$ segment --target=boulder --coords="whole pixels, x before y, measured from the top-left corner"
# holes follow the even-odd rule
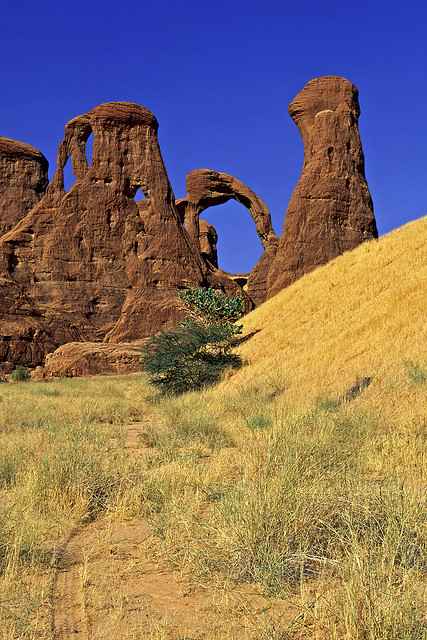
[[[82,342],[70,343],[63,345],[47,356],[44,367],[37,367],[32,373],[32,380],[41,380],[56,377],[74,377],[104,374],[120,374],[141,371],[140,358],[143,341],[133,343],[124,343],[117,345],[113,344]]]
[[[217,243],[218,239],[218,235],[215,227],[203,219],[199,219],[199,233],[198,240],[200,248],[200,252],[203,259],[215,268],[218,268]]]

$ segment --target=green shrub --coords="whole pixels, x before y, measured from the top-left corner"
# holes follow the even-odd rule
[[[204,325],[191,320],[180,324],[176,329],[163,332],[149,339],[144,348],[141,359],[144,370],[149,374],[151,383],[164,393],[180,394],[190,390],[194,390],[213,384],[219,380],[224,369],[228,367],[238,367],[240,363],[239,357],[235,354],[230,353],[232,346],[231,340],[235,334],[233,325],[223,324]]]
[[[187,318],[174,329],[162,332],[148,340],[143,349],[141,359],[142,366],[149,376],[151,383],[163,393],[179,394],[192,390],[197,390],[217,382],[226,368],[235,368],[241,365],[240,357],[230,352],[236,341],[236,336],[241,333],[242,327],[233,323],[244,313],[244,303],[241,297],[227,297],[223,292],[212,289],[191,288],[179,293]]]
[[[18,365],[12,373],[10,377],[13,382],[17,382],[28,381],[30,378],[30,374],[28,369],[24,366]]]
[[[240,297],[230,297],[221,291],[210,288],[205,289],[201,288],[189,288],[178,293],[179,298],[183,303],[187,314],[198,320],[202,320],[209,323],[214,322],[235,322],[244,314],[244,300]]]

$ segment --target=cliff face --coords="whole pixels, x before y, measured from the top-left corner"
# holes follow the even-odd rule
[[[15,227],[0,239],[0,359],[36,365],[43,361],[45,354],[65,342],[78,340],[101,341],[118,341],[148,336],[163,324],[176,318],[174,303],[177,287],[203,283],[203,263],[180,223],[157,139],[157,121],[149,111],[141,106],[127,103],[108,103],[74,119],[66,125],[64,138],[59,147],[56,172],[45,196]],[[77,181],[67,194],[64,189],[64,166],[70,157]],[[85,152],[86,140],[93,134],[93,160],[89,167]],[[146,198],[138,203],[133,199],[140,188]]]
[[[48,182],[48,162],[41,152],[29,145],[6,138],[0,136],[0,237],[15,226],[39,201],[46,189]]]
[[[300,131],[304,145],[304,163],[301,176],[291,198],[286,215],[283,231],[268,277],[268,293],[270,297],[316,267],[355,247],[363,241],[378,237],[372,202],[365,176],[363,152],[358,127],[360,111],[357,88],[346,79],[338,77],[321,77],[310,81],[289,105],[289,112]]]

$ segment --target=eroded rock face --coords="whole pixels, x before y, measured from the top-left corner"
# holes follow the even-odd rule
[[[200,220],[200,214],[209,207],[225,203],[231,199],[235,199],[246,207],[254,222],[257,234],[264,248],[264,254],[247,278],[246,292],[254,304],[259,304],[265,300],[267,295],[267,278],[270,266],[277,247],[277,238],[273,228],[270,214],[267,206],[260,197],[241,181],[228,174],[210,169],[199,169],[191,172],[187,175],[186,181],[187,193],[186,198],[177,202],[181,219],[194,244],[204,257],[215,253],[214,259],[207,259],[213,266],[218,267],[216,252],[216,238],[214,253],[212,250],[213,236],[209,240],[205,221]],[[229,283],[230,293],[238,293],[238,282],[234,279],[233,284]],[[223,283],[227,275],[222,271],[217,276]]]
[[[200,252],[204,260],[218,269],[218,262],[217,249],[218,235],[214,226],[203,219],[199,219],[199,239]]]
[[[231,199],[235,199],[247,208],[255,224],[257,234],[265,247],[271,239],[276,237],[272,226],[271,217],[267,206],[249,187],[236,178],[228,174],[210,169],[198,169],[189,173],[186,178],[187,197],[179,202],[183,210],[183,221],[189,235],[197,242],[199,234],[198,222],[200,213],[209,207],[225,203]]]
[[[290,104],[289,113],[301,132],[304,145],[304,163],[301,176],[291,198],[286,215],[283,232],[268,278],[268,296],[273,295],[306,273],[334,258],[345,251],[352,249],[362,242],[378,236],[372,202],[365,176],[363,152],[358,127],[358,120],[360,112],[357,87],[342,77],[320,77],[309,82]]]
[[[0,359],[31,365],[41,364],[46,353],[69,341],[126,341],[150,335],[178,316],[174,303],[177,288],[190,284],[195,286],[203,282],[203,263],[179,221],[172,191],[163,162],[157,138],[157,121],[150,111],[133,103],[106,103],[66,124],[64,138],[59,147],[56,173],[43,199],[10,231],[0,239]],[[77,181],[67,194],[64,189],[64,166],[70,156]],[[85,152],[86,140],[93,134],[93,161],[89,167]],[[139,188],[146,196],[139,204],[133,199]]]
[[[15,226],[39,201],[45,192],[48,182],[48,162],[41,152],[30,145],[0,136],[0,237]]]

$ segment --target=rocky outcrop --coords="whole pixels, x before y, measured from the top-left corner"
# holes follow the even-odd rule
[[[352,249],[363,241],[377,237],[377,231],[371,198],[365,177],[363,152],[358,127],[358,120],[360,112],[357,87],[342,77],[321,77],[310,81],[289,105],[289,113],[301,132],[304,145],[304,163],[301,176],[291,198],[286,215],[283,232],[268,277],[268,296],[273,295],[306,273],[334,258],[345,251]]]
[[[45,192],[48,182],[48,162],[41,152],[30,145],[0,136],[0,237],[15,226],[38,202]]]
[[[176,202],[159,149],[157,120],[147,108],[132,103],[118,102],[102,104],[69,122],[59,147],[55,174],[46,191],[47,162],[42,154],[28,145],[0,138],[0,362],[5,372],[16,364],[41,365],[46,355],[59,347],[46,370],[72,376],[79,372],[119,371],[127,348],[135,357],[130,342],[144,338],[177,321],[182,311],[177,299],[177,289],[192,286],[210,285],[233,295],[243,295],[247,311],[321,264],[377,235],[372,203],[365,177],[363,153],[358,128],[359,107],[357,90],[349,81],[338,77],[324,77],[310,81],[291,103],[288,111],[300,130],[304,144],[304,168],[289,205],[281,238],[276,238],[267,206],[247,185],[230,175],[209,169],[198,169],[187,175],[187,197]],[[250,274],[229,274],[218,268],[216,231],[213,226],[199,218],[204,209],[235,199],[247,208],[265,252]],[[64,168],[70,160],[76,180],[67,192],[64,185]],[[92,161],[88,161],[86,147],[89,136],[93,137]],[[82,346],[61,347],[66,343],[78,343]]]
[[[153,114],[142,106],[129,103],[106,103],[66,124],[64,138],[59,147],[56,172],[45,196],[15,227],[0,239],[0,359],[31,365],[41,364],[46,354],[65,342],[92,341],[123,342],[147,336],[159,330],[165,323],[174,321],[179,313],[174,303],[177,288],[204,282],[203,262],[180,222],[157,138],[158,124]],[[64,188],[64,167],[70,157],[77,181],[67,194]],[[85,154],[86,140],[93,134],[93,160],[90,166]],[[137,204],[134,198],[139,189],[146,198]]]
[[[177,202],[181,219],[196,248],[201,252],[203,256],[212,255],[212,249],[208,247],[213,243],[213,234],[210,241],[207,235],[207,223],[200,221],[200,214],[209,207],[221,204],[233,199],[245,206],[254,222],[257,234],[264,248],[264,254],[247,278],[247,293],[253,304],[259,304],[266,299],[267,291],[267,275],[277,247],[277,238],[273,228],[270,214],[267,206],[260,197],[241,181],[231,175],[210,169],[198,169],[189,173],[186,178],[187,196]],[[216,239],[215,243],[215,263],[210,259],[210,263],[218,266],[216,258]],[[221,279],[226,274],[222,272]]]
[[[56,377],[74,377],[104,374],[118,374],[141,371],[140,361],[143,342],[114,344],[79,342],[65,344],[47,356],[43,367],[37,367],[31,377],[36,380],[41,380]]]

